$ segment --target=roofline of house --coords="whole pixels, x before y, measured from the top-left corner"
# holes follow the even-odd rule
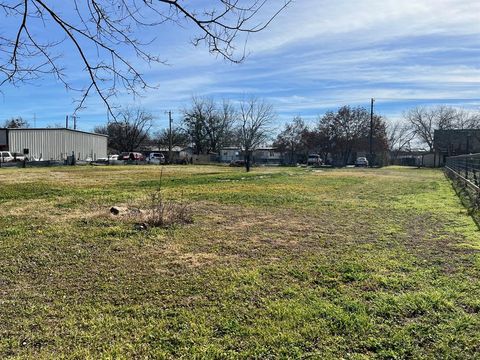
[[[91,135],[95,135],[99,136],[108,137],[108,135],[91,132],[84,131],[71,129],[65,128],[0,128],[0,130],[15,131],[26,131],[45,130],[52,131],[54,130],[59,131],[57,130],[69,131],[77,133],[81,133]]]

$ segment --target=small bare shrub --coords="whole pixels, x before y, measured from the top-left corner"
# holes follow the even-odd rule
[[[151,227],[158,227],[167,228],[177,224],[188,224],[193,222],[193,217],[191,209],[187,202],[180,202],[165,198],[162,192],[162,181],[163,169],[160,174],[160,179],[158,188],[147,195],[142,203],[147,204],[146,208],[139,208],[131,206],[114,206],[110,208],[110,213],[114,216],[119,216],[129,220],[127,221],[135,222],[135,229],[141,230],[145,230]]]
[[[154,227],[161,227],[166,228],[178,224],[188,224],[193,222],[193,218],[190,206],[185,202],[177,202],[170,199],[165,199],[165,198],[162,192],[162,188],[163,168],[160,173],[159,185],[156,190],[149,194],[149,198],[146,202],[149,204],[148,209],[142,212],[143,222],[149,226]]]
[[[143,221],[150,226],[155,227],[169,227],[176,224],[186,224],[194,222],[190,206],[184,202],[177,202],[165,199],[160,188],[150,194],[148,209],[142,213]]]

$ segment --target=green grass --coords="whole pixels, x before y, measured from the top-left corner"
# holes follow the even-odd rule
[[[480,358],[480,232],[441,171],[409,168],[311,170],[296,168],[256,168],[248,175],[240,169],[211,166],[165,167],[161,184],[166,197],[191,202],[195,220],[192,225],[136,232],[131,221],[121,221],[107,214],[111,205],[144,206],[146,196],[159,186],[159,167],[116,167],[36,169],[0,169],[0,358],[118,358],[215,359],[234,358],[405,359],[457,359]]]

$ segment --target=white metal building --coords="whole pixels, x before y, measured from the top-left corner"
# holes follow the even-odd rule
[[[55,160],[65,160],[67,156],[71,156],[73,151],[76,160],[85,160],[90,159],[94,160],[107,157],[107,136],[98,134],[63,128],[23,128],[19,129],[0,129],[0,150],[5,150],[18,153],[23,153],[24,149],[28,149],[30,159]]]

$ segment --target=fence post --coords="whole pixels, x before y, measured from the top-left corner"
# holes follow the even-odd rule
[[[469,176],[469,167],[468,156],[465,156],[465,179],[468,180]]]

